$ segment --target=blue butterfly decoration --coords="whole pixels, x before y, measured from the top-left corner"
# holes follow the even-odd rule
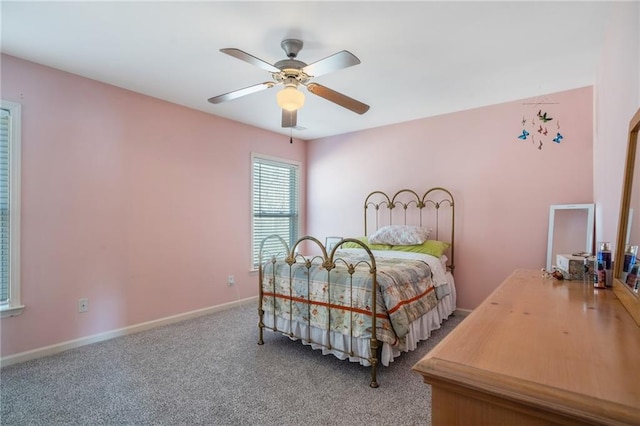
[[[553,137],[553,142],[558,143],[562,142],[561,141],[564,137],[559,133],[557,133],[557,135],[554,139]]]
[[[523,129],[522,134],[518,136],[519,139],[526,140],[528,135],[529,135],[529,132]]]

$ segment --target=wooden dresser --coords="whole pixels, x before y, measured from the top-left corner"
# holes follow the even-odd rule
[[[559,281],[552,278],[543,278],[539,270],[517,270],[508,278],[448,336],[413,367],[432,387],[432,425],[528,425],[573,424],[640,425],[640,329],[610,289],[600,290],[580,281]]]

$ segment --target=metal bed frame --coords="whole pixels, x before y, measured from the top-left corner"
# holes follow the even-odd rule
[[[352,358],[362,358],[371,364],[371,374],[370,387],[377,388],[378,347],[376,319],[376,300],[378,295],[377,270],[375,257],[368,247],[356,238],[343,238],[329,252],[319,240],[311,236],[305,236],[299,239],[289,248],[287,243],[279,236],[273,235],[262,240],[260,248],[258,321],[259,331],[258,345],[264,345],[263,332],[265,328],[301,340],[305,343],[312,344],[345,354]],[[291,268],[295,265],[306,267],[308,271],[312,266],[320,264],[327,270],[327,291],[331,292],[331,272],[337,267],[344,267],[349,274],[352,283],[354,273],[361,268],[368,268],[372,281],[370,357],[363,357],[355,353],[353,349],[354,338],[352,328],[349,329],[349,346],[346,351],[336,348],[330,339],[328,344],[312,340],[310,316],[307,321],[307,332],[305,336],[296,335],[290,326],[293,322],[292,304],[298,302],[319,306],[323,304],[310,299],[308,290],[306,300],[298,300],[293,294]],[[391,197],[381,191],[374,191],[366,197],[364,205],[364,229],[366,237],[368,229],[367,222],[373,220],[376,229],[387,224],[416,224],[420,226],[431,227],[435,233],[432,239],[437,239],[444,235],[449,236],[444,240],[451,244],[447,256],[447,269],[453,273],[454,267],[454,203],[452,194],[444,188],[437,187],[427,190],[422,197],[412,190],[406,189],[398,191]],[[369,255],[369,260],[353,265],[335,256],[337,250],[346,243],[353,243],[360,246]],[[275,284],[275,263],[284,260],[289,267],[289,294],[276,293]],[[289,304],[289,330],[281,330],[277,328],[276,297],[287,300]],[[264,296],[271,296],[273,303],[273,326],[264,325]],[[354,309],[352,299],[350,305],[322,306],[328,310],[326,329],[330,330],[332,310],[348,310],[352,317]],[[281,242],[281,251],[277,253],[264,253],[265,242],[275,238]],[[265,290],[263,285],[265,277],[264,267],[266,258],[271,265],[273,287]],[[311,256],[305,256],[298,253],[300,245],[312,251],[308,246],[315,247],[320,254]],[[450,214],[441,216],[443,206]]]

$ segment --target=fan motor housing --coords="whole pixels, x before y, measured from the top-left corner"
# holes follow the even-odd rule
[[[275,63],[274,66],[284,71],[286,69],[295,69],[300,70],[306,66],[307,64],[301,61],[294,59],[284,59],[286,60],[281,60]]]
[[[295,80],[300,83],[305,83],[310,80],[310,76],[303,72],[302,68],[306,66],[306,64],[300,61],[294,60],[284,60],[277,62],[274,66],[281,69],[281,72],[277,73],[271,73],[275,81],[280,82]]]

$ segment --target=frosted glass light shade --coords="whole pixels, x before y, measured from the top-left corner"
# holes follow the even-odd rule
[[[304,104],[304,94],[294,87],[288,86],[283,89],[277,93],[277,102],[280,107],[288,111],[295,111],[301,108]]]

